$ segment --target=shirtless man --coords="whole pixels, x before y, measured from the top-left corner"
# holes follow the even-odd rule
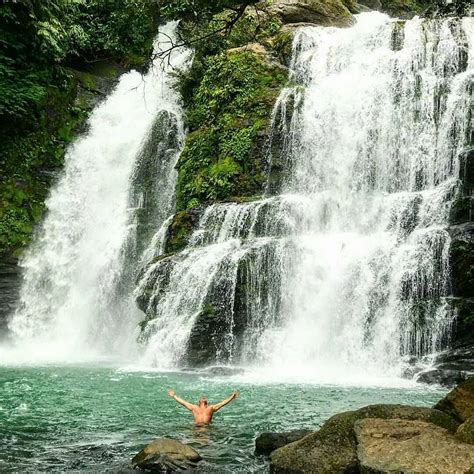
[[[184,400],[177,396],[175,392],[171,389],[168,389],[168,395],[170,396],[176,401],[192,412],[194,417],[195,424],[200,425],[205,424],[209,424],[212,420],[213,414],[229,403],[240,395],[239,391],[233,392],[231,396],[217,404],[213,405],[209,405],[207,400],[204,396],[199,400],[198,405],[194,405]]]

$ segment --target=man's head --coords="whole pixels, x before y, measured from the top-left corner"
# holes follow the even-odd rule
[[[199,400],[198,405],[201,407],[207,407],[208,403],[208,402],[206,398],[207,397],[201,396],[201,398]]]

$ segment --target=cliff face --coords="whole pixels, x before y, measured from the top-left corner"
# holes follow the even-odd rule
[[[447,12],[438,5],[402,2],[375,2],[371,3],[289,1],[259,3],[239,20],[230,34],[197,45],[195,61],[189,73],[181,78],[181,87],[186,107],[189,132],[178,166],[177,211],[168,230],[164,254],[151,264],[159,264],[143,288],[137,302],[146,315],[143,325],[142,340],[146,341],[157,316],[154,289],[159,284],[164,292],[174,268],[183,264],[200,237],[199,222],[211,214],[211,206],[216,203],[229,203],[221,206],[222,215],[230,215],[233,203],[248,203],[248,213],[242,211],[233,223],[242,230],[252,220],[252,232],[257,234],[262,222],[250,210],[262,205],[260,199],[277,193],[288,169],[284,134],[269,135],[269,122],[276,97],[288,81],[287,68],[290,60],[292,39],[296,27],[302,24],[330,25],[345,27],[352,25],[352,14],[372,8],[403,18],[410,18],[424,10],[430,15],[467,11],[467,3],[458,2]],[[274,249],[265,250],[264,265],[256,255],[249,255],[235,267],[236,279],[231,285],[225,278],[207,293],[189,336],[187,352],[181,363],[192,365],[204,365],[220,360],[227,361],[238,355],[245,343],[252,310],[248,297],[249,273],[257,268],[274,269],[275,275],[267,274],[267,281],[258,293],[269,311],[278,307],[280,301],[270,301],[271,285],[280,284]],[[461,159],[461,193],[453,208],[450,233],[453,238],[450,253],[451,283],[448,300],[459,313],[452,339],[453,346],[472,347],[471,334],[472,297],[470,247],[472,242],[471,223],[470,153],[466,151]],[[471,364],[454,356],[456,363],[448,368],[455,371],[440,373],[431,379],[448,383],[464,378]],[[183,35],[195,38],[205,34],[209,25],[197,30],[183,24]],[[291,120],[292,110],[277,111],[286,117],[273,117],[273,121]],[[230,332],[234,338],[232,344],[223,343]],[[290,108],[298,105],[289,101],[285,104]],[[431,376],[424,374],[421,379],[429,381]],[[229,310],[234,314],[234,319],[229,321]],[[229,297],[233,306],[229,309]]]

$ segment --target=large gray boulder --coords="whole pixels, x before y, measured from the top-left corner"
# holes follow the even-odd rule
[[[462,473],[469,472],[474,465],[474,447],[458,440],[445,429],[423,421],[394,419],[381,419],[373,418],[356,421],[354,428],[357,442],[357,452],[359,461],[360,471],[373,473],[400,472],[432,473],[436,472],[451,473]]]
[[[138,453],[132,460],[132,468],[146,471],[161,472],[188,471],[193,469],[201,459],[199,453],[190,447],[176,440],[160,438],[153,441]]]
[[[349,10],[341,0],[277,0],[270,6],[270,11],[281,19],[283,23],[310,23],[325,26],[349,26],[353,24],[353,19]]]

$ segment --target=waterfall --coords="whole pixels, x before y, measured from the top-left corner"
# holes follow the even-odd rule
[[[378,13],[359,14],[352,28],[302,27],[297,30],[293,45],[290,86],[283,90],[274,108],[268,153],[270,171],[266,196],[244,203],[219,203],[196,211],[199,218],[185,250],[156,258],[143,273],[135,295],[146,315],[140,340],[146,345],[145,362],[159,366],[199,365],[225,363],[265,366],[293,374],[309,370],[330,380],[351,375],[401,375],[404,359],[433,353],[447,344],[454,315],[444,302],[449,290],[449,250],[448,215],[458,187],[458,157],[466,142],[471,104],[470,89],[474,71],[473,18],[418,19],[402,22]]]
[[[139,261],[153,238],[154,232],[174,210],[175,167],[184,135],[181,108],[178,95],[173,88],[172,70],[186,67],[191,58],[190,52],[182,48],[173,50],[168,60],[162,61],[157,53],[169,49],[177,24],[170,23],[160,29],[154,45],[154,59],[147,74],[143,76],[135,71],[122,75],[115,89],[93,112],[89,121],[89,131],[68,149],[65,160],[65,169],[46,202],[47,213],[41,228],[21,263],[24,274],[19,306],[8,325],[20,355],[28,345],[27,357],[34,360],[73,360],[115,350],[126,351],[133,347],[139,314],[131,295]]]

